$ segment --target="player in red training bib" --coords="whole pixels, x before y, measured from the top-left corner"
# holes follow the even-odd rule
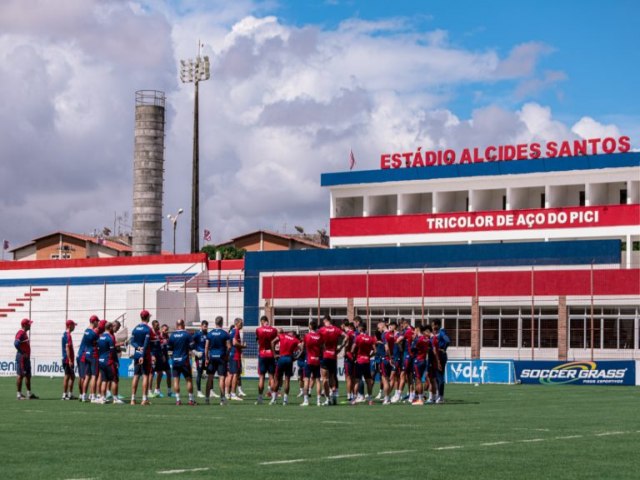
[[[257,404],[262,404],[263,400],[265,377],[268,372],[269,375],[269,387],[272,400],[275,396],[275,360],[274,353],[272,349],[272,340],[277,337],[277,329],[269,324],[269,318],[263,315],[260,319],[261,326],[256,329],[256,338],[258,345],[258,375],[259,375]]]
[[[355,339],[351,351],[355,360],[355,374],[354,381],[364,380],[367,390],[366,400],[369,405],[373,405],[372,397],[373,381],[371,370],[370,360],[376,344],[376,338],[368,334],[363,324],[359,328],[359,333]],[[356,404],[356,399],[351,399],[351,404]]]
[[[327,398],[324,405],[337,404],[338,390],[337,367],[337,357],[343,345],[344,334],[340,328],[334,325],[330,316],[327,315],[322,318],[324,326],[318,331],[322,338],[323,342],[323,356],[321,360],[321,374],[324,391]]]
[[[283,405],[287,405],[290,386],[290,379],[293,373],[293,367],[294,357],[299,351],[300,341],[293,332],[281,332],[277,337],[272,340],[272,350],[275,351],[275,347],[279,344],[279,354],[277,359],[276,374],[276,393],[282,385],[284,392],[283,397]],[[270,404],[276,404],[277,395],[273,395]]]
[[[320,395],[321,387],[320,365],[323,345],[322,336],[317,332],[318,326],[317,321],[313,320],[309,323],[309,331],[304,337],[303,342],[306,353],[304,396],[302,406],[309,406],[310,388],[315,382],[317,398],[317,406],[321,405]]]

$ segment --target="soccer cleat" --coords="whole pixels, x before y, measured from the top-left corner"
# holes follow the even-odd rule
[[[40,399],[39,398],[39,397],[33,393],[29,393],[27,398],[30,400]]]
[[[443,397],[437,397],[435,403],[438,404],[444,404],[445,402]]]
[[[297,396],[297,398],[299,398],[303,396],[304,394],[304,393],[301,389]]]
[[[168,391],[167,397],[171,398],[175,396],[174,395],[172,391]]]
[[[150,392],[148,395],[149,398],[156,398],[158,396],[156,392]]]
[[[91,403],[97,404],[101,404],[103,405],[107,402],[102,398],[95,398]]]
[[[396,394],[394,394],[391,399],[391,403],[398,403],[400,400],[400,395]]]
[[[382,405],[389,405],[392,403],[388,400],[390,399],[385,399],[382,403]]]
[[[243,388],[238,387],[237,391],[237,395],[241,397],[245,397],[246,395],[246,393],[241,389]]]
[[[225,406],[228,405],[228,401],[226,397],[222,396],[220,399],[220,404],[221,406]]]
[[[122,400],[116,397],[113,397],[113,404],[117,404],[119,405],[124,404],[126,403]]]
[[[20,400],[26,400],[26,398],[20,391],[17,395],[17,399]]]
[[[277,397],[273,397],[271,401],[270,400],[269,405],[275,405],[277,401]]]
[[[177,406],[181,406],[182,404],[183,403],[179,400],[177,401],[176,401],[175,405]]]
[[[217,394],[216,394],[214,390],[212,390],[211,389],[210,396],[214,398],[218,398],[221,397]]]
[[[431,398],[430,398],[424,403],[427,404],[433,404],[436,402]]]
[[[255,405],[262,405],[263,403],[263,399],[262,397],[258,397],[255,403]]]
[[[243,399],[236,395],[237,394],[231,393],[229,397],[228,396],[229,400],[239,401],[243,401]]]
[[[79,398],[77,397],[76,397],[72,394],[66,398],[69,400],[76,400]]]
[[[355,403],[361,403],[365,402],[365,397],[359,394],[358,394],[356,398],[355,399]]]
[[[205,395],[200,391],[197,392],[197,397],[200,398],[205,398]]]
[[[413,405],[424,405],[424,401],[422,400],[416,399],[410,404]]]
[[[151,404],[149,400],[143,400],[141,403],[142,406],[150,406]]]
[[[300,405],[301,406],[309,406],[309,404],[308,400],[304,400]]]
[[[189,406],[196,406],[197,404],[194,400],[190,400],[188,403]]]
[[[163,398],[166,396],[161,392],[157,392],[157,395],[156,393],[157,398]]]
[[[67,400],[71,400],[65,395],[64,394],[61,398],[61,400],[65,401]]]
[[[379,391],[379,392],[375,398],[375,400],[381,400],[382,398],[382,391]]]

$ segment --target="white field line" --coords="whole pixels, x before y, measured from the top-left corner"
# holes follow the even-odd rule
[[[616,431],[613,431],[609,432],[604,432],[594,435],[599,437],[602,436],[621,435],[629,433],[630,432]]]
[[[260,462],[259,465],[272,465],[287,464],[298,463],[303,462],[309,460],[307,459],[301,458],[299,459],[282,460],[278,461]]]
[[[460,449],[464,447],[460,445],[453,445],[451,446],[437,447],[432,450],[440,451],[443,450],[447,450]]]
[[[495,446],[508,444],[513,442],[507,441],[499,441],[495,442],[489,442],[480,444],[480,446]]]
[[[546,440],[547,439],[539,438],[535,438],[533,439],[527,439],[519,440],[519,442],[526,443],[541,442]]]
[[[362,457],[371,455],[372,454],[360,453],[355,453],[353,454],[347,454],[331,456],[323,457],[325,459],[331,459],[329,460],[338,459],[351,458]]]
[[[201,468],[182,469],[166,470],[156,472],[159,474],[176,474],[187,473],[203,471],[208,471],[210,467],[199,467]]]
[[[326,424],[340,424],[351,425],[355,423],[356,422],[342,421],[336,421],[326,420],[328,421],[323,421],[319,423]]]
[[[583,435],[569,435],[567,436],[560,436],[554,437],[554,439],[559,440],[565,440],[570,439],[583,438]]]
[[[413,453],[418,451],[414,449],[409,449],[411,450],[398,450],[392,451],[394,450],[387,451],[383,451],[378,453],[378,455],[389,455],[396,454]]]

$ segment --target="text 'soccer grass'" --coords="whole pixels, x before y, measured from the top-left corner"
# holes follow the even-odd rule
[[[274,479],[543,479],[638,479],[640,474],[640,388],[629,387],[448,385],[446,405],[414,406],[406,404],[317,407],[300,407],[293,388],[289,406],[255,405],[256,382],[244,381],[244,390],[250,394],[244,401],[221,407],[216,399],[212,405],[176,406],[171,398],[153,399],[151,406],[99,405],[60,400],[61,380],[34,378],[34,390],[42,399],[22,402],[15,399],[14,378],[1,378],[0,383],[0,477],[4,479],[145,479],[149,478]],[[121,393],[129,395],[129,381],[122,381]]]

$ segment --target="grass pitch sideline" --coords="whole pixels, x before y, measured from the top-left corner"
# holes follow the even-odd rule
[[[33,378],[34,390],[42,400],[17,402],[13,378],[1,378],[0,383],[0,477],[7,478],[87,479],[147,478],[281,479],[285,478],[326,479],[474,478],[478,479],[549,478],[584,479],[617,478],[637,478],[640,465],[637,448],[640,443],[640,387],[531,386],[465,385],[447,386],[447,405],[417,407],[409,405],[371,406],[299,407],[295,398],[290,406],[254,406],[256,382],[245,381],[246,401],[225,406],[176,407],[171,399],[154,399],[152,407],[84,404],[60,401],[60,379]],[[127,396],[129,382],[124,379],[121,390]]]

